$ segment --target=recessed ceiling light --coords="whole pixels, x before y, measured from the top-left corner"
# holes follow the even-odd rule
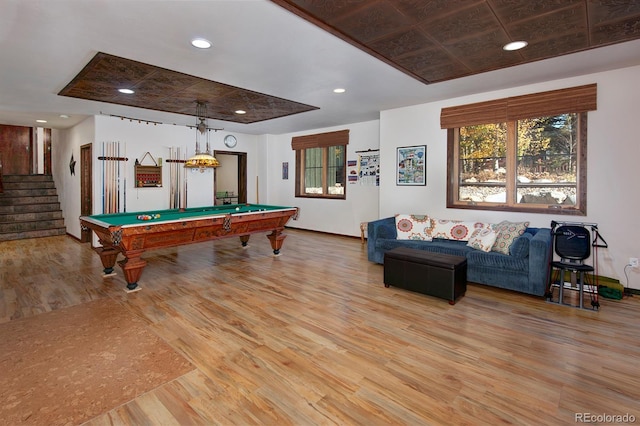
[[[240,115],[245,114],[246,114],[246,111],[244,110],[236,110],[235,113]]]
[[[37,119],[36,122],[41,123],[47,123],[47,120],[39,119]]]
[[[131,94],[136,93],[133,90],[129,89],[118,89],[119,92],[125,94]]]
[[[66,114],[62,114],[58,117],[65,119],[71,118],[70,117],[70,116]]]
[[[513,51],[521,49],[527,46],[529,44],[525,41],[514,41],[503,46],[503,50],[509,51]]]
[[[333,90],[333,92],[338,94],[346,92],[346,89],[342,88],[337,88]]]
[[[212,44],[208,40],[201,38],[196,38],[191,41],[192,45],[197,48],[204,49],[210,48]]]

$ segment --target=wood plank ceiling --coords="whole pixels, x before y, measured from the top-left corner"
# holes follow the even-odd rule
[[[640,38],[640,1],[592,0],[341,0],[332,1],[315,0],[272,0],[272,1],[426,84],[439,82],[586,50]],[[527,40],[528,47],[514,52],[503,51],[502,46],[510,41]]]

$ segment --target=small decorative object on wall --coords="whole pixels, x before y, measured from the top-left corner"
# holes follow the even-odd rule
[[[135,164],[135,185],[137,188],[162,187],[162,166],[158,164],[150,152],[146,152],[145,154],[139,162],[136,160],[137,164]],[[142,165],[143,162],[148,155],[153,163],[153,165]]]
[[[420,146],[402,147],[397,148],[397,185],[426,185],[426,148],[425,144]]]
[[[360,185],[365,186],[380,186],[379,149],[368,149],[365,151],[356,151],[358,154],[358,173]]]
[[[282,179],[284,180],[288,180],[288,171],[289,169],[288,162],[283,162],[282,165]]]
[[[356,184],[358,181],[357,160],[347,160],[347,181],[351,184]]]
[[[75,175],[75,169],[76,161],[74,158],[73,153],[72,153],[69,165],[70,169],[70,173],[72,176]]]
[[[234,148],[237,144],[237,140],[235,136],[231,135],[227,135],[224,139],[224,144],[229,148]]]

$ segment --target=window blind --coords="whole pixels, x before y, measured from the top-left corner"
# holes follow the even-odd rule
[[[458,128],[473,125],[497,123],[521,119],[558,115],[564,113],[578,113],[597,110],[597,83],[581,86],[495,100],[445,108],[441,109],[441,128]]]
[[[349,130],[342,130],[338,131],[324,133],[293,137],[291,142],[293,150],[335,146],[344,146],[349,144]]]

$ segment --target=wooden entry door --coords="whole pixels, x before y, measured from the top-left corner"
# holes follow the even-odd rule
[[[80,161],[81,177],[81,215],[91,215],[93,202],[92,191],[92,144],[81,145]],[[91,230],[82,230],[80,238],[81,242],[91,242]]]
[[[2,160],[3,174],[8,175],[27,175],[31,173],[32,169],[32,154],[33,128],[21,126],[4,125],[0,125],[0,156]]]

